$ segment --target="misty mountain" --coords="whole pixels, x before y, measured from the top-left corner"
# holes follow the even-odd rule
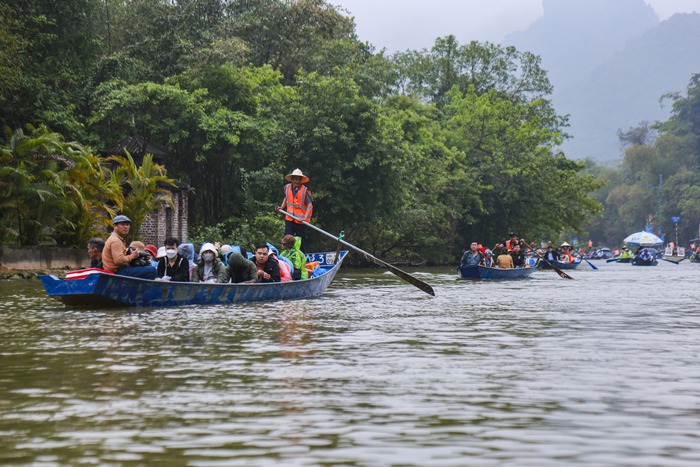
[[[662,23],[644,0],[618,0],[611,2],[604,0],[544,0],[544,16],[530,26],[526,31],[508,36],[504,42],[540,55],[555,88],[553,102],[560,114],[570,114],[571,126],[568,132],[574,137],[562,147],[570,158],[591,157],[602,162],[620,158],[621,150],[617,135],[617,129],[627,130],[643,121],[666,120],[670,114],[670,101],[662,107],[659,101],[662,95],[671,92],[684,92],[692,74],[700,72],[700,19],[699,14],[677,14]]]

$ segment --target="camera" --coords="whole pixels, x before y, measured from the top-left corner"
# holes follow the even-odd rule
[[[139,252],[138,255],[139,258],[147,258],[149,257],[149,253],[145,252]]]

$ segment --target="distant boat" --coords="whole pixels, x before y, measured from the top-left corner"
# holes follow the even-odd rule
[[[669,246],[664,249],[663,259],[673,262],[679,262],[685,259],[685,247],[680,247],[676,249],[674,254],[674,248]]]
[[[549,263],[558,268],[564,270],[562,269],[572,270],[577,268],[581,263],[580,258],[573,262],[563,262],[556,260],[551,261],[549,260],[545,261],[541,259],[537,264],[537,268],[544,269],[552,269]]]
[[[646,248],[641,251],[639,255],[635,255],[633,259],[632,257],[631,264],[634,266],[656,266],[658,263],[656,256],[658,252],[656,249],[650,248]],[[646,252],[649,254],[645,257],[641,255]]]
[[[479,265],[477,266],[461,266],[457,269],[462,279],[474,279],[497,280],[508,280],[528,278],[535,269],[531,267],[503,268],[488,267]]]
[[[339,270],[347,251],[341,251],[339,260],[335,262],[336,252],[314,253],[306,255],[308,262],[318,261],[324,273],[308,279],[286,282],[262,283],[241,283],[231,284],[156,281],[99,272],[91,274],[73,274],[74,279],[61,279],[52,275],[43,275],[39,276],[49,296],[63,301],[66,305],[84,307],[130,306],[139,307],[167,307],[189,305],[213,305],[260,301],[289,300],[305,298],[321,295],[325,292]]]

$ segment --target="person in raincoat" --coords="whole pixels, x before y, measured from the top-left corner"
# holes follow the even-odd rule
[[[287,258],[291,261],[294,266],[293,280],[301,280],[308,279],[308,272],[306,268],[306,258],[304,253],[300,250],[301,242],[301,238],[290,235],[286,235],[281,239],[281,243],[283,250],[280,254],[280,256]]]

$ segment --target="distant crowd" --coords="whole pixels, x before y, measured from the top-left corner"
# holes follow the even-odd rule
[[[534,243],[528,244],[522,239],[518,239],[516,233],[511,232],[508,239],[501,243],[496,244],[492,249],[487,249],[477,242],[472,242],[469,248],[463,254],[460,262],[460,266],[474,266],[478,265],[499,268],[507,268],[527,267],[527,255],[531,253],[550,262],[556,261],[563,262],[574,262],[578,260],[579,253],[572,249],[571,245],[565,242],[558,248],[554,248],[550,243],[545,249],[537,249]]]

